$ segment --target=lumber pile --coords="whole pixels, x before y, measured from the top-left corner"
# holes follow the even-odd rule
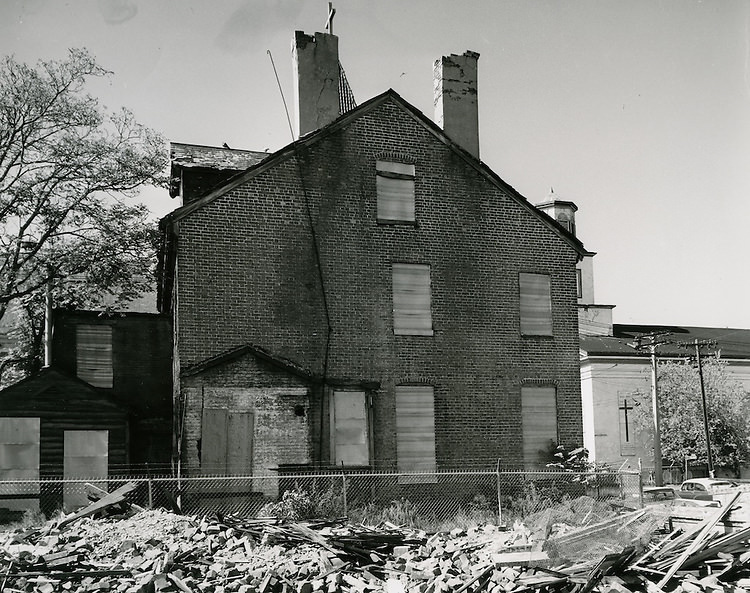
[[[598,542],[605,532],[621,534],[639,522],[646,526],[651,511],[624,512],[608,519],[565,531],[542,542],[520,522],[509,529],[488,525],[431,534],[386,523],[376,526],[352,525],[343,520],[288,522],[275,519],[251,519],[234,516],[187,517],[160,510],[143,510],[129,516],[99,516],[104,496],[92,512],[83,511],[34,529],[8,531],[0,536],[0,590],[5,592],[210,593],[443,593],[508,593],[512,592],[569,593],[612,593],[676,591],[680,593],[737,593],[750,590],[750,527],[729,534],[717,529],[732,505],[719,508],[696,529],[686,532],[654,527],[644,544],[641,535],[609,554]],[[558,553],[586,541],[599,552],[597,561],[572,559]],[[121,501],[122,491],[109,500]]]

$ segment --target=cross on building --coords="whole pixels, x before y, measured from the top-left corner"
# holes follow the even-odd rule
[[[623,410],[624,414],[625,437],[625,441],[628,442],[630,441],[629,436],[629,428],[628,415],[628,411],[634,409],[634,407],[628,405],[628,400],[625,398],[623,401],[623,405],[618,408],[621,410]]]

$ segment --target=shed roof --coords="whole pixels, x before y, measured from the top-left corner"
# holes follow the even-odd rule
[[[184,167],[202,167],[216,169],[244,170],[256,164],[268,156],[268,152],[263,152],[202,145],[172,142],[170,146],[172,164]]]

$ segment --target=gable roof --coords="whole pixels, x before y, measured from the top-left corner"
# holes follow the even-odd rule
[[[160,223],[163,228],[188,216],[233,189],[295,154],[300,147],[313,145],[390,100],[399,106],[418,123],[462,158],[467,164],[475,169],[489,181],[504,192],[530,213],[537,217],[571,246],[580,256],[593,255],[584,248],[581,241],[551,217],[539,210],[517,191],[498,176],[495,172],[448,137],[441,128],[392,89],[390,89],[339,117],[333,122],[300,138],[284,147],[230,179],[223,185],[210,191],[203,196],[175,210],[163,218]]]
[[[323,382],[323,377],[307,369],[288,359],[277,356],[254,344],[246,344],[231,349],[186,368],[181,373],[182,377],[195,376],[213,368],[217,368],[249,354],[303,380],[309,384],[318,384]],[[369,390],[376,390],[380,388],[380,382],[373,380],[345,378],[327,377],[325,383],[330,386],[353,386]]]
[[[289,360],[278,357],[259,347],[252,344],[246,344],[229,350],[200,362],[185,369],[180,373],[182,377],[198,375],[213,368],[216,368],[250,354],[287,372],[310,382],[315,380],[313,374],[308,370],[303,368]]]
[[[621,324],[613,324],[613,336],[580,336],[580,347],[582,354],[589,357],[644,357],[644,353],[631,346],[638,336],[656,332],[668,332],[672,335],[665,336],[666,343],[659,347],[658,354],[669,357],[686,357],[695,351],[690,348],[680,347],[680,343],[690,343],[696,341],[715,341],[717,351],[721,352],[722,359],[750,359],[750,329],[720,328],[685,326]]]
[[[97,388],[77,377],[73,376],[53,367],[44,367],[36,373],[11,385],[0,391],[0,404],[6,411],[10,409],[17,411],[23,408],[33,409],[35,399],[51,390],[55,390],[63,394],[74,392],[78,399],[82,398],[90,401],[91,405],[102,408],[109,408],[118,410],[125,414],[129,410],[105,391]],[[57,407],[65,407],[65,399],[60,397],[57,401]]]

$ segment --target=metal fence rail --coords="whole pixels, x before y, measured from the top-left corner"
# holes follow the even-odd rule
[[[412,523],[418,519],[424,524],[439,525],[441,521],[463,517],[469,520],[498,522],[539,512],[568,500],[581,499],[620,504],[634,508],[642,506],[642,481],[639,473],[607,472],[586,473],[550,472],[447,471],[430,473],[362,473],[337,471],[288,475],[227,475],[178,477],[172,476],[121,476],[72,480],[52,479],[0,482],[0,521],[16,520],[25,510],[40,511],[49,515],[60,509],[68,511],[85,505],[95,491],[110,492],[128,482],[135,482],[137,486],[127,499],[142,507],[164,507],[190,514],[232,513],[248,517],[280,515],[306,515],[298,518],[347,516],[354,520],[377,517],[395,523]]]

